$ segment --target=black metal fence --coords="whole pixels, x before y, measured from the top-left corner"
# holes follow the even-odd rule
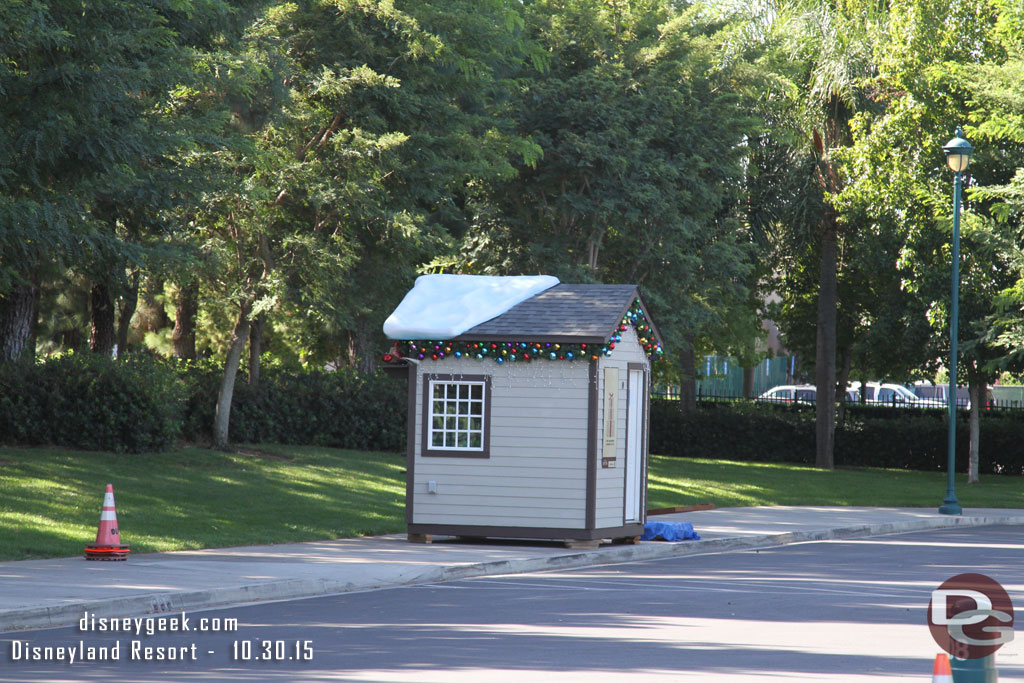
[[[784,405],[814,405],[816,401],[816,393],[814,389],[796,389],[792,398],[768,396],[747,397],[725,392],[717,392],[698,385],[696,398],[698,403],[734,402],[757,403]],[[894,394],[890,400],[861,402],[859,396],[855,392],[847,397],[847,406],[870,406],[916,410],[949,410],[944,396],[940,398],[919,397],[918,401],[903,400]],[[984,410],[989,411],[1024,412],[1024,400],[991,398],[986,399]],[[652,398],[677,400],[681,397],[678,387],[655,386],[652,391]],[[969,410],[971,404],[965,388],[957,392],[957,408],[961,410]]]

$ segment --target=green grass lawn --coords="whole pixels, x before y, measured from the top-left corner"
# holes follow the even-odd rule
[[[652,456],[648,482],[648,508],[656,508],[710,502],[719,507],[763,505],[834,505],[900,507],[939,507],[946,493],[946,474],[866,468],[827,471],[799,465],[768,463],[752,463],[704,459],[689,459]],[[1024,477],[982,475],[980,483],[967,485],[966,474],[957,474],[956,493],[962,507],[1024,508]]]
[[[263,445],[229,454],[195,447],[160,454],[132,455],[48,449],[0,448],[0,560],[79,555],[86,543],[94,542],[106,482],[113,483],[122,539],[131,544],[134,553],[210,547],[281,543],[404,531],[404,455],[311,447]],[[821,471],[803,466],[652,457],[649,481],[649,508],[711,502],[718,506],[799,505],[939,506],[945,492],[944,474],[884,470]],[[964,507],[1024,507],[1024,478],[988,476],[979,484],[969,486],[958,476],[957,493]]]
[[[229,454],[206,449],[190,448],[158,454],[134,455],[48,449],[0,448],[0,560],[79,555],[85,544],[94,542],[106,483],[113,483],[121,538],[132,545],[132,553],[242,545],[281,543],[404,531],[404,456],[388,453],[350,451],[312,447],[263,445]]]

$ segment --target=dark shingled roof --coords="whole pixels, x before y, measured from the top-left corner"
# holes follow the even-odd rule
[[[459,340],[502,341],[570,341],[580,343],[603,343],[614,333],[622,318],[639,294],[636,285],[576,284],[558,284],[516,305],[506,312],[472,328],[454,339]],[[648,322],[654,327],[648,316]]]

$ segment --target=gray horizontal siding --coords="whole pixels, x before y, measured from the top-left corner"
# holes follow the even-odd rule
[[[588,364],[542,361],[500,365],[490,361],[446,359],[420,363],[419,372],[423,383],[422,374],[486,374],[492,376],[490,454],[489,459],[422,458],[421,449],[423,407],[421,393],[417,393],[413,523],[521,527],[584,528],[585,522]],[[429,480],[437,481],[438,494],[426,494]]]
[[[420,474],[437,473],[480,475],[490,478],[517,474],[527,479],[539,480],[549,478],[564,480],[585,481],[583,465],[578,462],[578,458],[541,455],[534,457],[519,455],[514,451],[508,453],[496,452],[492,447],[492,456],[488,459],[476,459],[472,462],[462,462],[471,459],[459,458],[429,457],[416,462],[416,481],[420,480]]]
[[[570,495],[575,493],[577,486],[567,484],[579,482],[565,476],[554,476],[540,480],[535,476],[517,476],[518,468],[495,468],[479,475],[468,474],[456,469],[443,470],[437,467],[432,476],[425,476],[422,480],[417,476],[417,483],[425,488],[427,480],[444,481],[446,487],[457,486],[475,487],[478,491],[480,487],[491,487],[496,491],[506,487],[517,489],[521,491],[533,488],[540,489],[553,489],[559,491],[561,495]],[[559,472],[570,473],[579,469],[575,468],[559,468]],[[495,477],[500,478],[500,482],[495,482]]]
[[[532,528],[585,529],[585,523],[574,518],[559,519],[552,515],[527,516],[515,514],[516,510],[509,510],[507,517],[516,521],[503,527],[510,528],[522,527]],[[464,525],[481,526],[479,511],[474,509],[465,514],[453,514],[448,510],[433,512],[424,516],[430,519],[425,522],[413,522],[417,524],[455,525]]]
[[[577,465],[565,461],[555,463],[556,467],[546,467],[546,477],[538,477],[535,472],[536,468],[497,465],[490,468],[468,468],[464,465],[460,468],[456,465],[448,467],[430,462],[424,464],[424,467],[415,473],[415,483],[421,484],[429,480],[442,481],[463,482],[467,485],[472,485],[484,487],[503,485],[495,480],[499,478],[506,481],[513,481],[518,486],[525,489],[535,486],[539,488],[566,489],[571,488],[585,481]]]
[[[524,487],[512,485],[500,486],[488,485],[488,496],[486,501],[492,501],[494,506],[524,505],[530,501],[532,497],[524,495]],[[439,488],[439,495],[457,495],[463,504],[475,496],[479,495],[480,483],[456,483],[450,478],[446,478],[444,485]],[[557,490],[561,500],[581,501],[585,500],[585,490],[567,489],[563,487]],[[556,487],[537,487],[529,490],[531,494],[538,503],[549,504],[552,498],[547,491]],[[427,498],[419,502],[424,504],[429,503],[435,494],[429,494],[425,484],[416,490],[417,495],[424,494]],[[534,494],[539,490],[541,494]]]
[[[526,499],[533,503],[525,507],[514,500],[510,500],[504,505],[488,504],[489,497],[480,497],[464,496],[465,504],[455,504],[439,502],[435,504],[419,503],[423,508],[423,514],[432,518],[443,515],[480,516],[480,508],[485,507],[492,515],[505,516],[519,520],[530,520],[530,526],[539,526],[538,519],[547,522],[543,526],[578,526],[575,522],[577,515],[568,504],[558,507],[551,504],[545,507],[540,499]],[[436,518],[430,521],[436,523]]]
[[[648,359],[643,348],[640,344],[637,336],[633,328],[629,327],[627,330],[620,333],[622,338],[621,342],[617,344],[611,355],[607,360],[620,362],[647,363]]]
[[[527,405],[535,407],[543,407],[547,409],[554,409],[564,413],[569,416],[586,418],[586,405],[568,405],[565,400],[567,392],[573,390],[585,392],[586,387],[552,385],[526,389],[519,387],[512,389],[504,386],[502,393],[496,397],[495,407]]]
[[[556,430],[537,425],[531,427],[513,428],[502,426],[495,426],[491,433],[492,449],[497,448],[519,451],[526,449],[534,450],[549,455],[556,455],[562,451],[566,451],[578,454],[578,440],[581,433],[585,435],[586,422],[578,426],[570,424],[563,424]],[[499,444],[493,443],[496,438],[503,441]]]
[[[511,432],[518,436],[528,432],[536,426],[536,417],[532,415],[512,415],[504,418],[500,423],[493,425],[495,431]],[[564,427],[575,429],[586,429],[588,420],[586,413],[577,415],[564,410],[558,410],[558,418]]]
[[[621,496],[624,479],[624,469],[619,462],[617,467],[605,469],[603,475],[598,478],[597,489],[598,493],[602,496],[613,495],[617,492]],[[598,502],[599,507],[603,503],[603,499],[599,495]]]

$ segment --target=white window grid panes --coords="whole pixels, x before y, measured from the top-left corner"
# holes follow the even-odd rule
[[[430,397],[429,438],[429,449],[437,450],[484,451],[484,421],[485,383],[468,381],[459,382],[431,381]]]

